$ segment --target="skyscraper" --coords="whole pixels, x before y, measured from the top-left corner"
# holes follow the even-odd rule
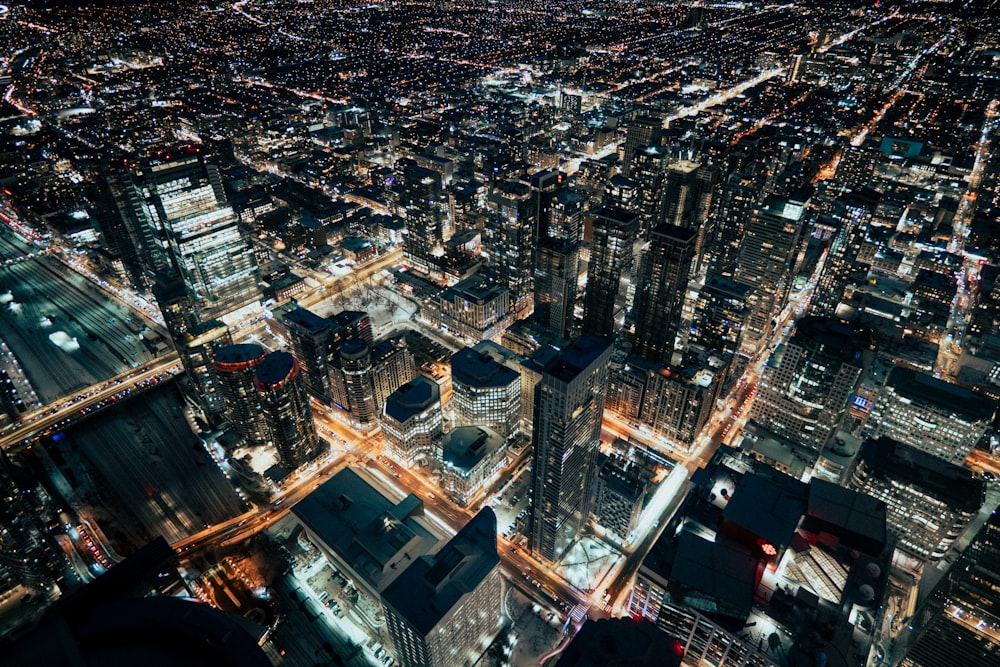
[[[642,147],[659,145],[662,133],[663,121],[657,118],[646,116],[641,116],[629,122],[625,129],[625,138],[622,170],[625,176],[631,176],[631,167],[635,152]]]
[[[264,418],[268,428],[271,442],[275,446],[280,462],[288,468],[296,468],[319,455],[321,451],[321,444],[312,419],[310,404],[299,362],[288,352],[278,351],[268,354],[258,365],[254,380],[254,384],[260,395]]]
[[[804,239],[805,213],[808,197],[797,195],[792,197],[769,197],[761,207],[755,208],[745,230],[734,275],[736,281],[754,288],[752,296],[752,312],[745,333],[749,341],[756,345],[770,332],[772,320],[785,305],[794,276],[793,271]]]
[[[141,247],[138,253],[148,275],[178,275],[192,294],[193,311],[199,319],[221,318],[259,299],[259,271],[249,238],[240,230],[237,217],[226,198],[216,165],[207,162],[194,148],[148,161],[119,177],[115,189],[119,212]]]
[[[719,275],[709,275],[695,302],[695,325],[690,342],[720,354],[727,360],[732,360],[739,351],[743,328],[749,316],[749,298],[752,293],[752,288]]]
[[[579,245],[574,241],[545,237],[539,240],[535,248],[534,293],[534,321],[560,338],[568,338],[572,324],[579,270]]]
[[[690,268],[695,256],[696,231],[663,222],[651,232],[649,246],[641,258],[637,274],[635,302],[633,313],[635,328],[632,354],[654,362],[670,363],[686,294]]]
[[[372,377],[371,352],[367,342],[359,339],[351,339],[342,344],[339,349],[340,369],[343,376],[345,390],[349,403],[349,410],[354,424],[362,428],[368,428],[375,425],[377,412]]]
[[[866,237],[873,213],[878,205],[880,194],[868,188],[854,191],[847,196],[833,202],[832,220],[836,222],[837,228],[832,238],[824,269],[810,303],[809,311],[813,314],[830,316],[835,314],[838,305],[843,299],[849,286],[861,284],[865,281],[870,262],[862,261],[859,257],[864,251]]]
[[[268,427],[263,415],[260,396],[254,383],[257,368],[266,355],[264,348],[256,344],[238,344],[219,348],[214,355],[213,365],[220,384],[220,392],[227,406],[229,421],[247,444],[253,446],[266,444],[268,440]]]
[[[739,258],[739,252],[746,228],[759,197],[760,187],[753,179],[739,172],[733,172],[726,183],[714,224],[714,238],[711,250],[711,271],[725,277],[732,278],[736,270]]]
[[[530,548],[537,555],[549,561],[557,561],[589,518],[592,486],[600,437],[609,364],[612,352],[611,342],[606,338],[585,334],[540,368],[541,379],[536,387],[533,436],[532,500],[529,533]]]
[[[429,269],[443,253],[444,231],[448,224],[441,177],[439,173],[415,164],[408,164],[403,170],[400,203],[405,219],[406,238],[404,248],[408,258],[422,268]]]
[[[335,352],[332,346],[332,327],[330,321],[304,308],[295,308],[283,314],[281,318],[295,357],[301,365],[307,389],[312,395],[328,404],[332,398],[331,374]]]
[[[584,299],[584,313],[583,332],[611,338],[615,329],[616,301],[625,297],[624,279],[628,278],[633,263],[633,245],[638,235],[638,217],[635,213],[613,208],[603,208],[591,214],[591,248],[586,289]]]
[[[536,232],[536,222],[531,215],[535,198],[528,185],[520,181],[501,181],[492,189],[487,202],[488,214],[483,233],[483,248],[502,283],[507,286],[510,293],[511,310],[515,313],[520,313],[531,306],[533,262],[533,242]],[[542,193],[537,193],[540,200]]]

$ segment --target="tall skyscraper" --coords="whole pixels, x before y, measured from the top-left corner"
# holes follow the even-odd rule
[[[711,250],[710,268],[712,272],[731,279],[736,271],[739,258],[739,252],[746,228],[759,197],[760,186],[754,179],[739,172],[733,172],[726,183],[714,224],[714,239]]]
[[[286,331],[294,355],[301,365],[307,389],[314,396],[329,405],[333,395],[331,380],[335,351],[332,346],[332,326],[329,320],[303,308],[295,308],[283,314],[280,320]]]
[[[374,387],[372,377],[371,350],[365,341],[358,339],[351,339],[342,344],[339,350],[340,368],[343,378],[345,390],[349,403],[349,409],[353,423],[360,428],[369,428],[375,425],[377,410],[375,403]]]
[[[612,347],[609,339],[585,333],[540,369],[541,379],[536,386],[533,437],[532,501],[529,534],[530,549],[537,555],[549,561],[557,561],[589,518],[596,465]]]
[[[134,170],[120,175],[114,187],[119,211],[140,246],[139,255],[148,275],[178,275],[192,295],[193,311],[199,319],[221,318],[259,299],[259,271],[249,238],[239,229],[238,218],[226,198],[216,166],[208,162],[193,148],[176,154],[150,160]]]
[[[690,342],[702,346],[707,350],[719,353],[727,360],[733,359],[740,349],[743,328],[749,316],[749,298],[752,292],[752,288],[718,275],[709,275],[695,302],[695,324]]]
[[[444,230],[448,226],[447,211],[441,176],[438,172],[410,163],[403,170],[400,203],[405,220],[406,235],[404,248],[408,258],[422,268],[429,269],[443,254]]]
[[[535,198],[528,185],[520,181],[500,181],[492,190],[487,202],[488,214],[483,233],[483,249],[501,281],[509,289],[512,311],[519,314],[531,306],[533,263],[533,242],[536,232],[536,222],[533,218],[532,211]],[[540,200],[542,193],[537,193]]]
[[[629,122],[625,129],[625,138],[622,170],[625,176],[630,176],[635,152],[642,147],[659,145],[662,133],[663,121],[657,118],[646,116],[641,116]]]
[[[808,197],[797,195],[792,197],[769,197],[761,207],[755,209],[747,225],[740,246],[740,253],[734,275],[736,281],[753,287],[752,312],[745,333],[756,346],[770,333],[772,320],[785,305],[794,278],[793,271],[804,239],[805,213]]]
[[[276,449],[280,462],[288,468],[296,468],[321,454],[321,444],[312,419],[310,403],[300,365],[292,354],[282,351],[269,353],[258,365],[254,380],[254,384],[260,395],[264,418],[269,430],[270,440]]]
[[[553,229],[552,218],[552,208],[558,201],[558,197],[566,188],[563,176],[557,169],[547,169],[533,174],[529,178],[530,203],[528,213],[533,225],[533,236],[536,243],[542,238],[553,237],[559,237],[559,230]]]
[[[871,332],[828,318],[805,317],[797,321],[795,332],[787,344],[774,353],[762,376],[757,397],[753,404],[750,418],[776,434],[813,451],[818,456],[843,419],[853,394],[873,360],[875,345]]]
[[[213,365],[220,384],[220,392],[226,403],[230,423],[241,436],[246,444],[253,446],[266,444],[268,440],[268,427],[263,415],[260,396],[254,383],[257,368],[266,355],[264,348],[256,344],[238,344],[223,347],[217,350],[214,355]]]
[[[640,259],[636,282],[635,304],[632,315],[635,322],[634,339],[632,353],[647,360],[669,364],[674,350],[674,342],[680,326],[681,314],[686,294],[691,265],[695,257],[696,231],[663,222],[652,231],[648,248]]]
[[[568,338],[573,321],[573,314],[576,298],[579,269],[579,245],[574,241],[545,237],[539,240],[535,248],[534,293],[534,321],[560,338]]]
[[[616,303],[620,298],[623,304],[626,292],[624,281],[632,270],[633,246],[638,236],[638,216],[634,213],[614,208],[603,208],[591,214],[591,247],[586,290],[584,298],[584,313],[583,332],[611,338],[615,329]]]
[[[194,390],[194,399],[211,425],[216,427],[226,416],[226,406],[220,388],[219,378],[213,365],[213,358],[216,350],[234,343],[228,326],[220,320],[211,320],[195,324],[176,341],[183,365]]]

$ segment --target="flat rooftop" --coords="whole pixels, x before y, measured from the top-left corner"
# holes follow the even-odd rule
[[[909,368],[897,366],[891,370],[885,384],[891,387],[901,396],[922,404],[932,406],[960,416],[970,421],[991,420],[996,410],[996,402],[988,397],[983,396],[963,387],[938,379],[931,375],[918,372]]]
[[[324,545],[362,576],[377,590],[381,591],[415,560],[432,549],[438,540],[415,519],[423,514],[423,502],[412,494],[397,503],[391,501],[351,469],[347,468],[338,473],[293,507],[292,512]]]

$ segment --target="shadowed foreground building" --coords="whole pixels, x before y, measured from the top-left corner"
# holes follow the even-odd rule
[[[396,660],[402,667],[463,667],[474,664],[493,640],[501,626],[501,600],[503,589],[496,543],[496,517],[491,509],[485,507],[434,555],[418,558],[383,592],[382,599]]]
[[[953,565],[913,624],[920,632],[919,637],[909,650],[900,664],[904,667],[965,667],[1000,664],[1000,597],[1000,514],[995,511],[965,552],[963,557]]]

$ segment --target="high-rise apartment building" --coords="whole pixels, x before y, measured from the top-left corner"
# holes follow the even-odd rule
[[[627,123],[625,130],[625,140],[622,158],[623,172],[626,176],[631,176],[631,167],[636,150],[646,146],[659,145],[663,128],[663,121],[657,118],[646,116],[641,116]]]
[[[210,320],[195,324],[176,341],[183,366],[194,389],[196,403],[202,410],[205,417],[212,426],[218,425],[226,417],[226,406],[220,388],[219,379],[213,365],[213,358],[216,351],[225,346],[234,344],[228,325],[219,320]]]
[[[770,333],[772,320],[785,305],[794,277],[793,272],[804,239],[805,213],[808,197],[796,195],[791,197],[769,197],[761,207],[755,208],[745,230],[734,275],[736,281],[755,288],[751,298],[752,312],[745,333],[751,343],[758,344]]]
[[[711,369],[696,366],[678,367],[664,366],[650,370],[642,400],[641,421],[654,431],[679,446],[688,448],[692,446],[710,417],[720,389],[720,383]]]
[[[533,243],[536,232],[536,223],[532,215],[534,198],[529,185],[520,181],[501,181],[494,186],[487,202],[488,214],[483,233],[483,250],[500,281],[509,289],[511,306],[515,313],[521,313],[531,307],[533,263]]]
[[[540,368],[541,378],[535,390],[532,485],[533,489],[529,535],[530,548],[537,555],[549,561],[557,561],[589,518],[592,492],[612,347],[608,338],[584,334]]]
[[[714,241],[712,245],[710,264],[710,272],[732,279],[737,267],[740,248],[746,228],[760,195],[760,185],[751,177],[739,172],[733,172],[726,183],[714,222]]]
[[[708,351],[720,354],[726,362],[731,362],[740,351],[743,329],[750,315],[749,305],[752,288],[716,274],[711,274],[699,292],[694,308],[695,322],[689,343],[702,346]]]
[[[651,232],[649,246],[641,258],[636,278],[635,304],[632,315],[635,325],[632,354],[654,362],[670,363],[674,348],[674,342],[679,329],[691,265],[695,257],[695,231],[670,224],[662,223]]]
[[[300,365],[292,354],[282,351],[269,353],[258,365],[254,380],[255,386],[259,392],[264,419],[268,427],[271,442],[276,449],[280,463],[289,468],[296,468],[321,454],[321,443],[313,423],[309,399]]]
[[[400,198],[401,213],[405,219],[405,230],[406,234],[404,246],[406,256],[415,264],[423,269],[428,270],[437,263],[437,258],[443,256],[443,247],[445,230],[448,226],[446,198],[443,188],[441,175],[437,172],[414,164],[409,164],[403,168]]]
[[[220,392],[226,403],[230,423],[248,445],[255,446],[266,444],[268,440],[268,427],[263,415],[260,396],[254,383],[257,368],[266,355],[264,348],[256,344],[245,343],[222,347],[215,352],[213,362],[214,368],[220,384]]]
[[[328,404],[332,398],[331,374],[335,352],[332,348],[332,329],[330,321],[306,309],[298,307],[284,313],[281,317],[281,323],[287,333],[293,354],[301,366],[307,388],[312,395]]]
[[[787,344],[775,351],[763,373],[750,418],[770,431],[786,439],[802,445],[818,455],[842,421],[853,395],[874,357],[875,343],[871,332],[833,319],[808,316],[797,321],[794,334]]]
[[[996,401],[967,389],[905,367],[894,367],[890,372],[868,416],[866,428],[872,438],[888,437],[953,463],[961,465],[971,451],[985,435],[996,413]]]
[[[486,426],[498,432],[505,441],[518,437],[521,406],[521,378],[517,372],[485,353],[478,352],[467,346],[451,356],[452,400],[458,426]]]
[[[579,245],[574,241],[545,237],[539,240],[535,249],[534,292],[534,321],[560,338],[568,338],[572,326],[579,271]]]
[[[380,412],[388,397],[401,386],[416,377],[417,371],[415,360],[407,345],[404,337],[401,335],[395,338],[381,339],[372,347],[371,357],[372,361],[372,380],[374,388],[376,409]]]
[[[421,374],[400,387],[387,398],[381,417],[381,422],[386,452],[403,465],[413,465],[420,459],[433,460],[438,453],[443,432],[443,420],[439,385]]]
[[[624,303],[626,293],[625,282],[630,276],[633,260],[633,246],[638,236],[638,217],[635,213],[613,208],[602,208],[589,215],[591,240],[590,257],[584,303],[583,332],[611,338],[615,330],[615,316],[619,309],[617,303]]]
[[[377,411],[372,374],[371,351],[367,342],[356,338],[345,341],[339,348],[339,369],[342,376],[344,389],[348,402],[348,407],[353,424],[361,429],[373,427],[376,422]]]
[[[501,628],[501,603],[503,588],[496,542],[496,517],[491,509],[485,507],[434,555],[419,557],[382,592],[382,600],[395,660],[403,667],[463,667],[476,664]]]

